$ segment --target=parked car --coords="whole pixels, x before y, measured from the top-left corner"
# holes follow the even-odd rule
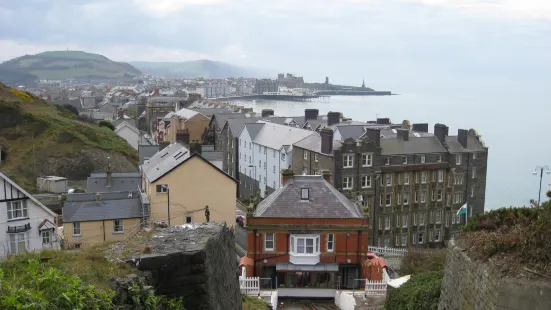
[[[246,224],[246,216],[244,212],[242,210],[236,209],[236,223],[242,227]]]

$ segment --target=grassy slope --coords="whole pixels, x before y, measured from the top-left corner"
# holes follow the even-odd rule
[[[23,73],[27,73],[35,75],[42,79],[88,78],[121,78],[126,76],[138,76],[141,72],[128,64],[115,62],[101,55],[77,51],[54,51],[41,53],[34,55],[28,55],[13,59],[0,64],[0,68],[9,69]]]
[[[77,153],[83,149],[90,148],[95,148],[119,153],[133,162],[137,162],[137,155],[135,150],[125,141],[109,129],[91,124],[85,123],[75,119],[75,115],[65,110],[50,104],[27,93],[15,90],[0,83],[0,144],[8,154],[8,158],[0,167],[1,171],[9,174],[21,185],[29,190],[33,189],[36,181],[32,169],[33,141],[35,155],[44,158],[50,156],[62,157]]]

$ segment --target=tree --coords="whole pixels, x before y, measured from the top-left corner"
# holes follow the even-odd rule
[[[104,120],[103,120],[98,123],[98,126],[102,127],[106,127],[114,131],[115,127],[114,126],[111,122]]]
[[[79,112],[77,108],[69,104],[63,104],[62,106],[66,109],[70,111],[76,115],[78,116],[79,114]]]

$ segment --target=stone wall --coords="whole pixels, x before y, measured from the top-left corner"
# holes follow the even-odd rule
[[[242,308],[238,277],[238,269],[236,258],[234,235],[227,227],[213,223],[206,224],[190,224],[168,228],[156,229],[148,242],[152,253],[137,256],[130,260],[140,271],[149,271],[151,275],[150,285],[154,286],[157,294],[183,298],[185,309],[234,310],[241,310]]]
[[[456,246],[455,241],[450,241],[445,273],[440,296],[439,310],[453,310],[457,309],[474,310],[491,310],[496,309],[515,310],[532,309],[530,310],[548,309],[551,302],[551,284],[526,280],[505,278],[496,266],[491,263],[484,263],[477,261],[472,261],[462,249]]]

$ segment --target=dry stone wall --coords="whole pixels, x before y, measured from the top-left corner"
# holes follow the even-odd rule
[[[527,309],[536,310],[548,310],[551,306],[551,285],[547,283],[505,278],[498,269],[491,263],[484,263],[477,261],[472,261],[463,250],[456,245],[454,241],[450,241],[446,264],[446,268],[440,296],[439,310],[492,310],[496,309],[515,310],[523,310]]]

